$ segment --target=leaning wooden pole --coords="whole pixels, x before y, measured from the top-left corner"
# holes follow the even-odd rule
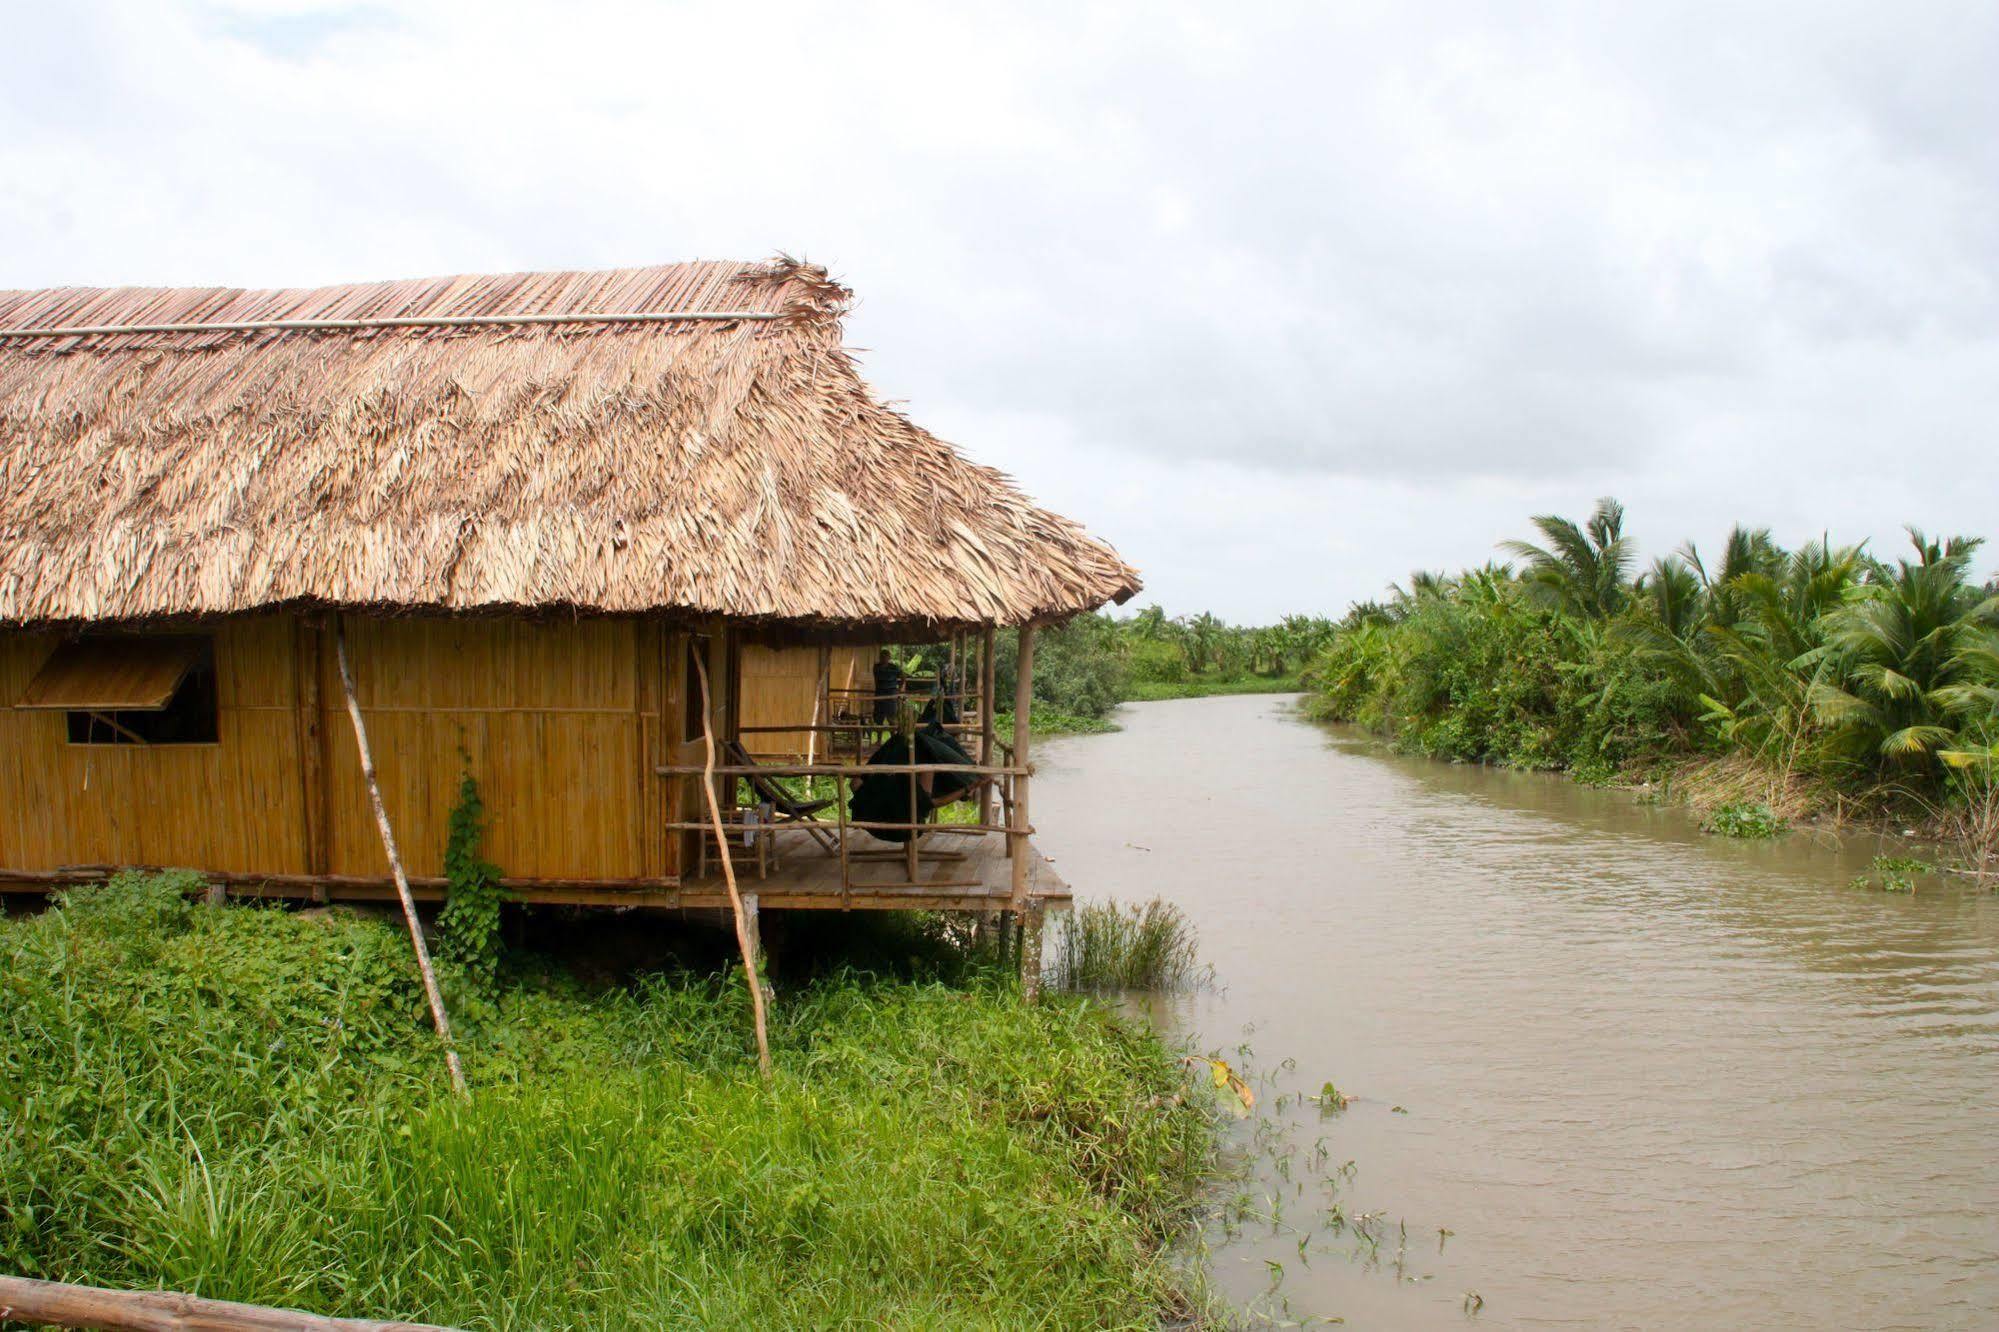
[[[126,1291],[0,1275],[0,1322],[17,1321],[36,1325],[121,1332],[285,1332],[447,1332],[436,1325],[329,1317],[298,1311],[214,1300],[165,1291]]]
[[[462,1096],[468,1092],[443,999],[419,920],[416,906],[382,796],[367,733],[357,698],[341,618],[334,617],[334,637],[339,674],[358,749],[360,763],[380,835],[406,919],[434,1023],[442,1043],[454,1090]]]
[[[716,760],[709,681],[704,652],[698,648],[692,654],[699,680],[704,754],[703,790],[731,904],[742,961],[751,996],[760,1072],[768,1080],[772,1071],[768,1043],[764,997],[756,961],[756,945],[752,938],[744,902],[739,891],[714,783]]]

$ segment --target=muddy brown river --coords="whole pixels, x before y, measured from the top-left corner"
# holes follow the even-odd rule
[[[1132,705],[1118,734],[1047,742],[1035,791],[1039,841],[1083,897],[1170,897],[1192,914],[1215,985],[1155,1003],[1162,1023],[1234,1061],[1246,1045],[1262,1099],[1235,1135],[1248,1175],[1208,1234],[1216,1282],[1233,1303],[1276,1322],[1342,1318],[1352,1327],[1999,1328],[1999,895],[1929,878],[1913,896],[1855,889],[1850,882],[1882,848],[1872,839],[1834,846],[1800,834],[1756,845],[1705,837],[1686,813],[1547,777],[1395,757],[1360,736],[1298,721],[1287,698],[1264,696]],[[1354,1100],[1335,1114],[1306,1099],[1330,1081]]]

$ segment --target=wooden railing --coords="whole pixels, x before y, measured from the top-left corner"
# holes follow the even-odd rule
[[[836,762],[805,763],[768,762],[751,765],[663,765],[654,770],[663,777],[682,779],[714,778],[718,803],[726,807],[737,804],[731,797],[738,779],[831,779],[834,785],[831,818],[727,825],[727,833],[754,832],[756,836],[815,836],[815,831],[836,836],[842,892],[853,891],[852,862],[857,858],[879,859],[881,853],[855,853],[850,847],[849,831],[908,834],[900,854],[907,874],[903,883],[870,881],[865,888],[900,887],[967,888],[981,886],[978,880],[924,879],[921,840],[928,835],[1005,835],[1007,856],[1018,855],[1033,830],[1016,816],[1015,783],[1027,776],[1027,770],[1011,764],[941,763],[876,764]],[[853,784],[869,778],[900,775],[909,781],[910,809],[919,808],[918,792],[924,775],[971,776],[980,813],[970,822],[856,820],[849,817],[848,806]],[[702,819],[673,819],[663,825],[669,831],[716,835],[715,823]],[[998,797],[996,802],[985,797],[988,789]],[[933,862],[954,855],[932,855]]]

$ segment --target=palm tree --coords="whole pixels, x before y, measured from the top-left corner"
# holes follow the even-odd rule
[[[1157,641],[1168,636],[1169,623],[1162,607],[1155,602],[1140,610],[1131,620],[1131,632],[1141,639],[1148,641]]]
[[[1581,526],[1557,515],[1538,515],[1532,521],[1547,543],[1546,547],[1520,541],[1503,542],[1500,549],[1526,563],[1523,580],[1539,600],[1586,618],[1603,618],[1615,613],[1628,600],[1627,571],[1634,558],[1633,549],[1622,533],[1623,508],[1613,497],[1600,498],[1588,522]]]
[[[1877,580],[1859,585],[1843,606],[1827,615],[1826,652],[1837,666],[1837,678],[1814,683],[1809,697],[1814,713],[1838,735],[1852,759],[1884,761],[1902,767],[1917,764],[1952,745],[1967,722],[1984,723],[1972,714],[1989,708],[1995,684],[1988,635],[1999,622],[1999,598],[1988,598],[1969,580],[1969,563],[1981,541],[1959,537],[1937,543],[1910,529],[1917,558],[1900,560]]]
[[[1746,528],[1738,524],[1730,529],[1718,567],[1710,570],[1692,540],[1685,543],[1679,555],[1699,578],[1707,603],[1706,612],[1709,623],[1732,627],[1740,617],[1741,609],[1735,586],[1737,580],[1750,575],[1773,575],[1783,568],[1787,558],[1767,528]]]
[[[1189,660],[1190,668],[1197,672],[1205,671],[1219,655],[1227,630],[1225,623],[1208,611],[1198,616],[1180,621],[1186,631],[1183,641]]]
[[[1724,737],[1789,773],[1808,750],[1824,744],[1823,718],[1811,702],[1815,691],[1838,677],[1827,643],[1831,615],[1857,588],[1867,565],[1859,547],[1832,548],[1826,538],[1786,555],[1761,533],[1735,529],[1720,571],[1736,570],[1724,581],[1708,583],[1705,632],[1674,666],[1679,673],[1697,673],[1705,718]]]
[[[1650,610],[1662,630],[1676,639],[1684,639],[1695,629],[1702,607],[1702,588],[1700,579],[1694,568],[1677,555],[1654,560],[1650,569],[1636,580],[1632,590],[1639,602]]]

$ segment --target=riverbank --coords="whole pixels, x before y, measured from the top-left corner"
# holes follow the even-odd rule
[[[1124,702],[1143,702],[1234,695],[1298,693],[1306,687],[1297,673],[1274,676],[1251,674],[1231,676],[1192,675],[1182,680],[1132,680],[1124,692]]]
[[[404,938],[393,923],[353,914],[189,905],[168,882],[128,878],[37,915],[0,921],[0,1119],[0,1271],[117,1287],[169,1289],[350,1316],[413,1318],[467,1327],[940,1325],[1149,1327],[1188,1308],[1190,1280],[1170,1256],[1213,1159],[1213,1123],[1174,1054],[1152,1031],[1091,1001],[1054,995],[1035,1005],[921,926],[885,921],[877,954],[901,961],[874,977],[844,970],[782,986],[772,1014],[773,1079],[758,1080],[740,986],[725,968],[606,979],[602,946],[585,966],[516,956],[490,994],[454,985],[451,999],[473,1096],[451,1097]]]
[[[1639,801],[1683,808],[1708,834],[1737,839],[1756,840],[1793,833],[1850,835],[1905,842],[1924,851],[1931,869],[1966,875],[1999,890],[1999,796],[1987,789],[1981,801],[1963,798],[1948,804],[1925,803],[1900,787],[1884,786],[1856,792],[1774,770],[1748,755],[1694,751],[1662,752],[1627,760],[1621,768],[1577,767],[1557,762],[1531,763],[1505,758],[1463,759],[1411,741],[1406,732],[1352,722],[1323,708],[1317,695],[1307,699],[1300,714],[1310,720],[1354,725],[1394,752],[1431,761],[1498,767],[1544,774],[1583,786],[1620,791]]]
[[[1031,718],[1031,733],[1037,737],[1107,734],[1119,730],[1114,708],[1123,704],[1223,696],[1300,693],[1306,688],[1298,675],[1278,676],[1196,676],[1176,681],[1126,680],[1111,713],[1101,717],[1079,715],[1050,705],[1037,703]],[[1012,713],[997,713],[999,734],[1010,734]]]
[[[1884,821],[1925,830],[1975,869],[1999,864],[1999,581],[1982,581],[1973,563],[1982,541],[1964,536],[1935,540],[1911,528],[1909,546],[1893,558],[1822,539],[1787,551],[1767,531],[1735,528],[1712,569],[1690,544],[1639,572],[1618,503],[1604,498],[1584,524],[1545,514],[1532,520],[1547,544],[1504,543],[1515,565],[1418,576],[1390,602],[1354,605],[1312,667],[1315,715],[1362,726],[1427,756],[1570,773],[1589,785],[1663,783],[1714,816],[1736,806],[1732,826],[1765,829],[1782,820]]]

